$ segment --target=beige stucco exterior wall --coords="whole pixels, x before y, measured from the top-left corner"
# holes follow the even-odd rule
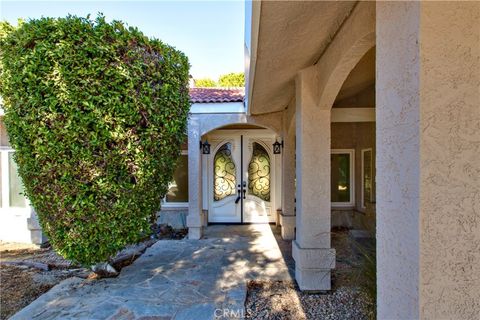
[[[420,58],[420,73],[421,84],[420,103],[420,161],[421,165],[420,198],[420,317],[433,319],[446,318],[478,319],[480,315],[480,2],[452,3],[423,3],[421,9]]]
[[[376,82],[377,156],[377,247],[378,319],[417,319],[477,319],[480,312],[480,94],[480,2],[441,2],[403,2],[399,3],[377,2],[377,77]]]
[[[288,107],[283,113],[283,144],[284,142],[282,153],[282,175],[281,210],[279,220],[281,227],[281,234],[283,239],[288,240],[293,240],[295,237],[295,163],[296,136],[295,119],[295,99],[292,99]]]

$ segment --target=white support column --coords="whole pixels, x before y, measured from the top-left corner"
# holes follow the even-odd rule
[[[418,319],[418,307],[419,227],[418,223],[419,197],[419,109],[419,58],[418,53],[419,4],[414,2],[388,6],[396,19],[384,16],[387,12],[377,4],[377,38],[376,59],[377,69],[376,90],[377,94],[376,127],[377,155],[376,164],[377,188],[377,265],[378,315],[379,319]],[[396,88],[401,90],[394,99],[386,97]],[[394,46],[391,39],[396,39]]]
[[[188,171],[189,193],[189,209],[187,218],[188,236],[189,239],[201,239],[203,232],[203,222],[202,197],[202,155],[199,143],[201,139],[199,120],[192,116],[189,120],[188,127]]]
[[[296,263],[295,268],[296,280],[301,290],[312,291],[331,290],[331,270],[335,265],[335,250],[331,248],[330,242],[331,232],[330,165],[330,109],[320,109],[317,103],[315,86],[317,82],[315,78],[315,71],[312,67],[300,72],[296,80],[296,176],[297,180],[296,195],[296,238],[292,245],[292,253]]]
[[[295,131],[294,133],[295,127],[293,126],[292,130],[285,130],[283,154],[282,169],[282,211],[280,215],[281,235],[284,240],[293,240],[295,237]]]

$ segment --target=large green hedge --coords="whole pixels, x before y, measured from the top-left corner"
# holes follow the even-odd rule
[[[107,23],[101,15],[94,21],[69,15],[65,18],[44,18],[21,23],[16,29],[3,22],[0,28],[0,94],[4,99],[5,122],[28,197],[39,215],[41,224],[54,248],[65,257],[86,265],[106,260],[119,249],[150,234],[150,223],[153,215],[157,212],[173,172],[181,143],[185,136],[189,103],[188,86],[189,64],[183,53],[157,40],[148,38],[135,28],[128,28],[120,22]]]

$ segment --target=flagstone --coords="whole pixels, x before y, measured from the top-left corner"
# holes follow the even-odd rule
[[[13,320],[24,319],[139,319],[151,317],[158,319],[226,319],[236,315],[245,313],[246,284],[249,279],[292,280],[293,265],[290,257],[283,257],[278,244],[281,240],[274,227],[268,225],[210,226],[206,239],[196,240],[159,240],[131,265],[123,269],[118,277],[92,281],[75,278],[66,279],[12,317]],[[232,311],[224,314],[224,310]]]

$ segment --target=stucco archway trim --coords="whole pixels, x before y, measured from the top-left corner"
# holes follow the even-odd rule
[[[351,71],[368,51],[375,46],[375,2],[362,2],[358,4],[333,41],[314,67],[318,83],[317,90],[317,96],[318,106],[322,109],[330,109],[332,106],[343,84]]]
[[[282,135],[282,112],[277,112],[269,114],[253,116],[249,116],[244,113],[230,114],[192,114],[189,120],[190,124],[196,123],[198,125],[200,136],[202,136],[212,131],[228,125],[239,124],[251,124],[260,126],[269,129],[278,135]]]

